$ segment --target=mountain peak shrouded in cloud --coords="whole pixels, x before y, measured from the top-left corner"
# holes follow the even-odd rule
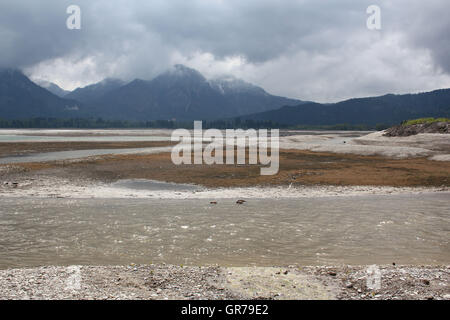
[[[126,84],[116,82],[114,87],[105,87],[101,85],[102,82],[78,89],[66,96],[81,101],[98,116],[108,119],[147,120],[162,120],[173,119],[184,120],[207,119],[216,119],[275,109],[285,105],[296,105],[303,101],[270,95],[262,89],[235,78],[225,86],[216,80],[209,80],[197,70],[178,64],[150,80],[136,79]]]
[[[450,59],[448,54],[450,22],[445,15],[448,10],[448,0],[435,0],[428,2],[417,0],[381,0],[376,3],[381,9],[382,29],[374,31],[366,28],[367,7],[374,2],[367,0],[288,1],[281,3],[275,0],[186,1],[182,0],[160,1],[96,1],[80,0],[75,3],[81,8],[81,30],[68,30],[65,23],[67,7],[72,3],[65,1],[44,0],[37,2],[22,0],[2,0],[0,6],[0,65],[23,69],[32,78],[50,79],[67,91],[109,77],[131,80],[138,78],[146,80],[152,79],[177,62],[193,68],[210,78],[226,72],[275,94],[323,102],[335,102],[348,98],[382,94],[386,92],[407,93],[450,87]]]
[[[167,73],[173,76],[184,77],[190,77],[200,79],[204,79],[204,76],[198,71],[194,69],[188,67],[182,64],[175,64]]]
[[[170,87],[176,85],[176,84],[187,85],[189,84],[194,85],[206,84],[207,80],[200,72],[194,69],[185,66],[181,64],[176,64],[171,68],[154,78],[152,81],[159,84],[163,86]]]
[[[39,81],[35,81],[38,85],[46,89],[52,93],[60,97],[63,97],[67,95],[70,91],[65,90],[60,87],[56,84],[45,80],[37,80]]]
[[[214,119],[227,118],[252,113],[276,109],[286,105],[298,105],[303,101],[270,95],[263,89],[233,77],[229,77],[225,80],[209,80],[196,70],[182,65],[177,65],[150,80],[136,79],[128,83],[121,80],[108,78],[96,83],[75,90],[65,95],[63,99],[31,81],[20,70],[6,69],[0,73],[0,118],[11,119],[19,119],[37,117],[57,117],[61,118],[80,117],[101,117],[106,119],[123,120],[160,120],[175,119],[179,120]]]
[[[263,88],[256,86],[241,79],[239,79],[231,75],[225,75],[227,76],[222,75],[210,80],[210,85],[218,90],[223,93],[237,93],[245,91],[246,92],[253,92],[257,94],[268,95],[268,94]]]

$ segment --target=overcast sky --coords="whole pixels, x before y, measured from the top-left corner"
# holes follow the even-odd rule
[[[332,102],[347,98],[394,93],[418,92],[450,87],[450,20],[448,16],[450,6],[448,0],[299,0],[293,1],[271,0],[118,0],[38,0],[0,0],[0,66],[19,67],[34,79],[42,79],[54,82],[66,89],[71,89],[101,80],[106,77],[150,79],[178,62],[194,68],[210,78],[225,74],[230,74],[261,86],[271,93],[296,98],[321,102]],[[67,8],[71,3],[81,7],[81,30],[70,30],[66,28]],[[373,3],[381,8],[381,30],[370,30],[366,27],[367,7]]]

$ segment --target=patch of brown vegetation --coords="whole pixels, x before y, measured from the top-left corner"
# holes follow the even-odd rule
[[[363,185],[405,187],[424,186],[450,186],[450,162],[435,162],[425,158],[407,159],[391,159],[375,156],[361,156],[349,154],[338,154],[297,150],[280,150],[280,170],[276,176],[260,176],[260,166],[256,165],[181,165],[177,166],[172,163],[170,153],[143,155],[123,155],[107,156],[75,162],[32,163],[19,165],[27,170],[50,170],[54,174],[89,178],[108,182],[120,179],[150,179],[180,183],[192,183],[212,187],[237,187],[273,185],[340,185],[344,186]]]

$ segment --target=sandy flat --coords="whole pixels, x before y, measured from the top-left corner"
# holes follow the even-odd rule
[[[383,137],[384,131],[380,131],[367,134],[360,137],[337,137],[334,135],[294,135],[280,138],[280,147],[286,149],[290,148],[294,149],[307,150],[318,152],[324,152],[343,153],[369,156],[373,155],[399,159],[430,156],[450,151],[450,136],[447,134],[421,134],[405,137]]]

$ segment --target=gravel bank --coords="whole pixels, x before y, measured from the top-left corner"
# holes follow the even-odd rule
[[[228,268],[215,266],[207,267],[189,267],[166,265],[130,265],[128,266],[79,266],[59,267],[53,266],[25,269],[16,269],[0,270],[0,299],[90,299],[210,299],[373,299],[377,300],[390,299],[450,299],[450,266],[380,266],[371,269],[365,266],[315,267],[274,267],[270,268],[254,267]],[[370,273],[380,275],[380,288],[376,286]]]
[[[390,137],[403,136],[407,136],[416,135],[422,133],[434,133],[445,134],[450,133],[450,123],[446,122],[434,122],[432,123],[424,123],[409,125],[400,125],[392,127],[386,130],[384,135]]]
[[[48,175],[39,176],[18,174],[3,181],[0,174],[0,197],[28,197],[51,198],[72,198],[85,199],[89,198],[126,199],[134,198],[139,199],[225,199],[244,198],[248,199],[299,198],[336,197],[351,196],[374,195],[416,194],[441,192],[450,193],[450,188],[445,186],[437,187],[402,187],[380,186],[339,186],[327,185],[305,186],[266,186],[223,188],[207,188],[201,187],[197,190],[185,190],[181,191],[167,190],[144,190],[121,187],[113,184],[73,177],[69,178],[55,177]]]

